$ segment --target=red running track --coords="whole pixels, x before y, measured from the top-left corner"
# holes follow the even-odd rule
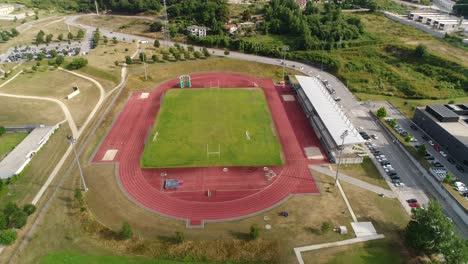
[[[114,162],[119,163],[118,174],[121,185],[129,198],[144,207],[159,214],[179,219],[187,220],[190,226],[202,226],[204,221],[232,220],[255,214],[273,207],[293,194],[308,193],[319,193],[318,188],[308,168],[308,164],[327,162],[323,160],[308,160],[304,155],[303,147],[308,146],[320,147],[319,141],[314,133],[297,101],[286,102],[281,99],[281,94],[293,94],[289,88],[278,87],[270,80],[235,74],[219,73],[191,75],[192,87],[248,87],[257,86],[263,88],[282,145],[285,158],[285,165],[271,168],[279,175],[269,182],[265,178],[261,167],[230,167],[228,172],[223,172],[221,167],[162,169],[140,169],[140,161],[146,139],[150,132],[159,110],[162,95],[167,89],[178,87],[178,79],[165,82],[151,93],[147,99],[140,99],[141,92],[132,93],[127,103],[93,158],[93,163]],[[169,178],[184,179],[184,187],[179,190],[169,191],[162,188],[163,178],[160,173],[167,173]],[[114,148],[118,152],[112,161],[102,161],[106,151]],[[212,190],[212,195],[208,198],[206,190]]]

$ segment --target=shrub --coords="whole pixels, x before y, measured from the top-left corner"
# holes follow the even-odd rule
[[[11,202],[7,203],[7,204],[3,210],[3,213],[8,217],[14,213],[15,212],[19,210],[18,206],[14,203],[12,202]]]
[[[324,233],[325,233],[331,230],[331,224],[328,222],[323,222],[321,226],[321,232]]]
[[[424,45],[420,44],[415,48],[414,53],[416,57],[418,57],[422,58],[423,57],[427,54],[427,47]]]
[[[124,222],[120,231],[119,234],[120,239],[124,240],[128,240],[128,239],[132,238],[133,234],[132,228],[128,222]]]
[[[408,133],[405,138],[404,137],[405,142],[410,142],[412,137],[409,133]]]
[[[249,237],[253,240],[257,239],[259,235],[260,230],[258,226],[254,224],[250,226],[250,230]]]
[[[9,226],[12,227],[19,229],[23,227],[26,224],[28,215],[23,211],[21,210],[17,210],[12,214],[10,215],[8,223]]]
[[[443,181],[443,182],[447,184],[452,184],[454,180],[451,174],[449,173],[448,172],[446,176]]]
[[[224,55],[226,55],[226,56],[230,54],[230,52],[227,48],[225,49],[224,50]]]
[[[80,68],[84,67],[88,64],[88,60],[85,58],[75,58],[67,65],[67,69],[72,70],[80,69]]]
[[[5,127],[1,126],[0,127],[0,136],[1,136],[6,133],[6,131]]]
[[[133,64],[133,61],[131,57],[130,56],[126,56],[125,59],[126,64],[131,65],[129,64]]]
[[[27,204],[23,206],[23,210],[28,216],[33,214],[36,210],[36,209],[35,205],[31,204]]]
[[[0,213],[0,230],[5,229],[7,228],[8,224],[8,219],[6,215]]]
[[[176,230],[174,239],[176,243],[182,243],[185,239],[184,233],[179,231],[177,231]]]
[[[6,245],[10,245],[14,243],[14,242],[17,238],[17,235],[15,231],[13,230],[3,230],[1,231],[0,232],[0,244]]]
[[[383,107],[380,107],[377,111],[377,117],[379,118],[383,118],[387,116],[387,112],[386,108],[382,106]]]

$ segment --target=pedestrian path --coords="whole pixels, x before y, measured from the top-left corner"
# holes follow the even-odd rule
[[[366,182],[352,177],[341,173],[339,173],[339,177],[340,181],[346,182],[348,183],[367,190],[374,192],[378,194],[382,194],[387,197],[392,198],[396,198],[396,196],[393,191],[389,190],[383,188]],[[315,165],[311,165],[310,167],[311,169],[323,174],[331,177],[335,177],[336,176],[336,172],[331,170],[328,168],[320,166]]]

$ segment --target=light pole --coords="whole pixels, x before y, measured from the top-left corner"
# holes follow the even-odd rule
[[[283,52],[283,64],[282,79],[284,81],[285,68],[286,64],[285,59],[286,51],[289,51],[289,46],[283,46],[282,50]]]
[[[337,184],[339,173],[339,168],[341,163],[341,159],[344,146],[345,137],[348,136],[349,132],[350,131],[346,130],[340,135],[340,137],[342,140],[338,162],[336,173],[335,180],[335,185]]]
[[[67,140],[71,143],[73,151],[74,151],[76,162],[79,169],[80,174],[82,183],[83,185],[84,192],[87,192],[88,190],[87,186],[86,185],[82,170],[79,160],[79,158],[75,148],[75,145],[77,141],[77,139],[76,139],[71,136],[66,136]]]

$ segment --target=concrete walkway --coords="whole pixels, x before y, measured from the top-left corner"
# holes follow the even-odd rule
[[[363,181],[341,173],[339,173],[339,180],[373,192],[378,194],[382,194],[387,197],[392,198],[396,198],[396,195],[392,192],[394,191],[388,190],[383,188]],[[323,167],[315,165],[311,165],[310,167],[311,169],[323,174],[334,178],[336,174],[336,172],[331,170],[328,168]]]
[[[364,242],[372,240],[381,239],[385,237],[385,236],[381,234],[376,234],[378,235],[374,235],[356,238],[340,241],[328,243],[320,244],[313,245],[295,248],[294,249],[297,259],[299,264],[304,264],[304,262],[301,255],[301,252],[314,250],[339,246],[347,245],[357,243]]]

